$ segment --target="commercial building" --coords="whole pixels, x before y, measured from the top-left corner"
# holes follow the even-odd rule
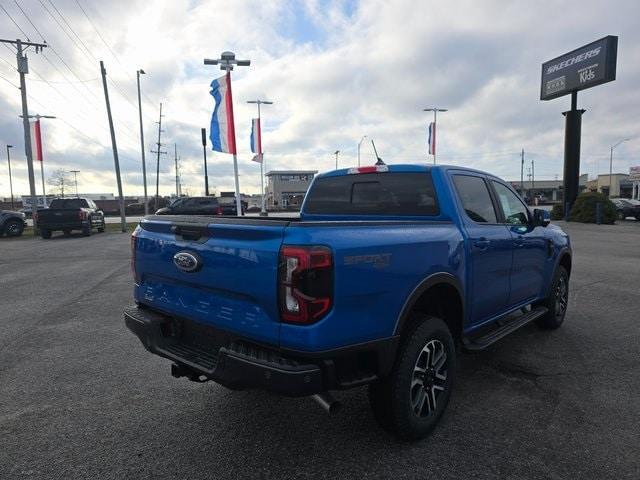
[[[274,170],[266,173],[267,179],[267,183],[265,191],[267,210],[294,210],[299,209],[306,193],[314,177],[318,172],[315,170]]]
[[[563,200],[563,180],[533,180],[535,181],[528,180],[524,181],[521,189],[521,184],[519,180],[517,181],[508,181],[519,194],[524,198],[532,199],[537,198],[544,203],[561,203]],[[579,193],[587,189],[588,179],[588,174],[584,174],[579,177]]]

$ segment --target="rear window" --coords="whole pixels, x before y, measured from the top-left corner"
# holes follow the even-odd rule
[[[426,173],[378,173],[358,174],[335,177],[324,177],[316,179],[306,201],[305,212],[311,214],[387,215],[392,216],[410,216],[437,215],[439,211],[431,174]]]
[[[88,206],[86,199],[73,198],[71,199],[56,199],[52,200],[49,208],[54,209],[66,209],[87,208]]]

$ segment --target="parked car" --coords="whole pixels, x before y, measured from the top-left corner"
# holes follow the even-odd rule
[[[169,221],[152,216],[142,220],[131,238],[135,305],[124,310],[125,323],[149,351],[172,361],[171,374],[198,382],[212,380],[233,389],[260,388],[290,396],[312,395],[329,412],[337,407],[328,391],[368,385],[371,407],[379,424],[405,439],[423,438],[437,423],[449,402],[456,374],[456,344],[468,351],[480,351],[531,321],[546,329],[560,328],[567,310],[572,254],[568,235],[556,226],[549,226],[548,212],[528,209],[509,184],[490,174],[460,167],[399,165],[378,165],[334,171],[316,176],[308,191],[299,218],[248,217],[224,218],[173,217]]]
[[[624,220],[628,217],[633,217],[640,221],[640,201],[631,199],[618,198],[610,199],[614,204],[616,208],[616,213],[618,220]]]
[[[203,196],[205,197],[181,197],[177,199],[169,205],[156,211],[156,215],[236,215],[236,210],[235,199],[231,197],[221,197]],[[227,198],[232,202],[226,201]]]
[[[51,201],[48,209],[37,209],[37,223],[42,239],[49,239],[54,231],[62,231],[66,236],[75,230],[79,230],[86,236],[90,236],[94,228],[99,232],[104,232],[105,228],[104,214],[96,205],[92,200],[85,198],[59,198]]]
[[[26,216],[25,213],[5,210],[0,210],[0,236],[4,235],[11,236],[21,236],[27,224],[25,220]]]

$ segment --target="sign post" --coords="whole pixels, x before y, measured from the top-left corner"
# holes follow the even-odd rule
[[[568,218],[569,212],[578,194],[580,161],[581,124],[582,116],[585,110],[577,108],[577,91],[615,80],[616,74],[617,44],[618,36],[607,36],[542,64],[540,100],[551,100],[571,93],[571,109],[563,113],[565,120],[564,178],[563,179],[565,218]]]

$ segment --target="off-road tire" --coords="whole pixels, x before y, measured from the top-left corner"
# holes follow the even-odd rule
[[[16,237],[22,235],[24,228],[24,223],[18,220],[8,220],[4,226],[4,230],[5,234],[9,237]],[[0,233],[1,235],[1,230]]]
[[[41,229],[40,231],[40,235],[42,239],[50,239],[52,235],[52,232],[49,230],[45,229]]]
[[[379,380],[369,386],[369,397],[374,416],[381,427],[404,440],[418,440],[429,434],[438,423],[445,410],[449,400],[455,379],[456,353],[454,341],[446,324],[439,318],[416,313],[412,321],[413,328],[406,333],[400,346],[394,367],[389,377]]]
[[[554,277],[547,298],[539,304],[546,307],[549,311],[544,315],[535,321],[541,328],[550,329],[550,330],[559,328],[562,324],[564,320],[568,306],[569,294],[569,275],[567,271],[562,265],[558,265],[554,274]]]

